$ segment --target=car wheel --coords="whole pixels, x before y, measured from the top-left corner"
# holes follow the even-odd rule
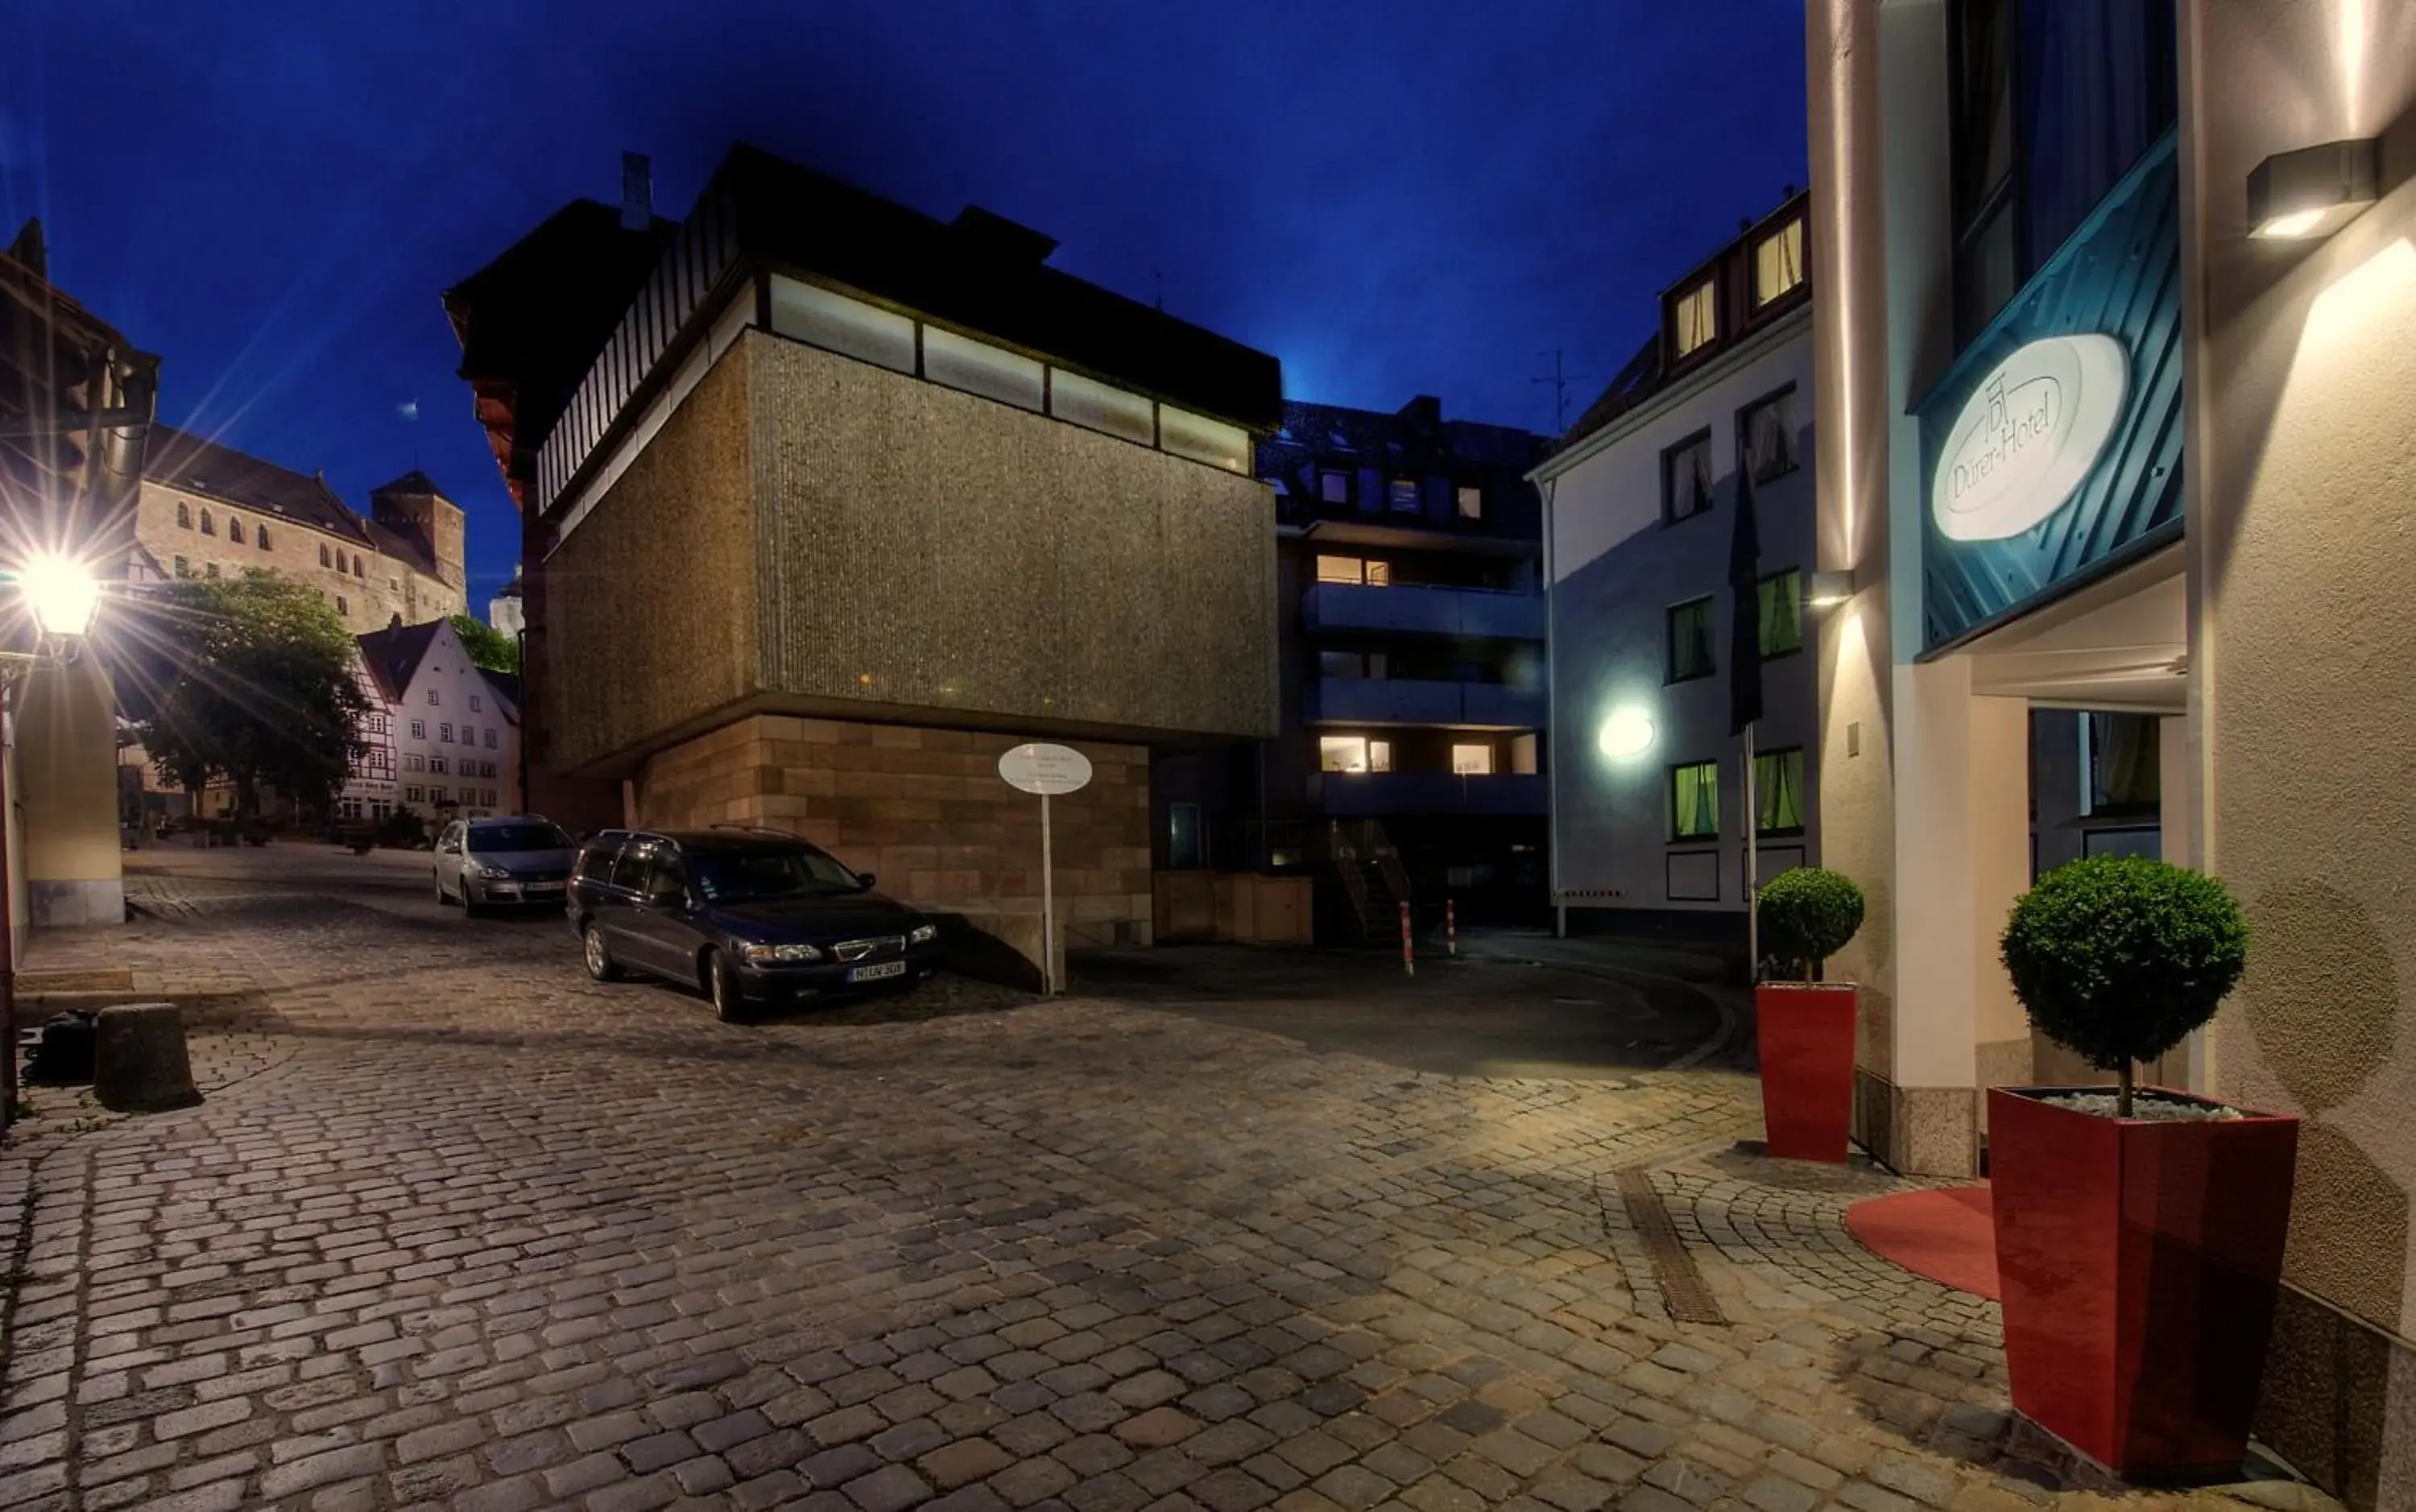
[[[462,914],[465,919],[476,919],[486,911],[484,905],[477,901],[472,885],[465,879],[461,885],[461,905]]]
[[[745,1017],[744,999],[733,969],[719,951],[709,951],[705,955],[702,973],[707,992],[719,1020],[725,1023],[741,1023]]]
[[[448,906],[451,900],[444,886],[441,876],[437,876],[434,881],[435,899],[437,906],[441,907]]]
[[[585,967],[592,980],[607,982],[622,980],[624,973],[620,966],[612,959],[607,940],[599,925],[590,922],[582,932],[582,952]]]

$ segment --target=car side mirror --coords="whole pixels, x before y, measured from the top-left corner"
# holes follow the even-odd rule
[[[858,873],[856,878],[862,889],[869,890],[874,886],[876,879],[875,874],[869,872]]]

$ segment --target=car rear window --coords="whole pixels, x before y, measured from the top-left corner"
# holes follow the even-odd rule
[[[853,872],[821,850],[800,846],[702,853],[691,856],[694,886],[707,902],[732,903],[859,891],[863,885]]]
[[[476,825],[468,830],[469,849],[474,853],[492,854],[563,849],[569,848],[572,843],[566,833],[551,824]]]
[[[642,844],[630,844],[624,848],[617,859],[612,876],[613,886],[633,891],[642,891],[645,885],[645,876],[652,852],[651,846]]]

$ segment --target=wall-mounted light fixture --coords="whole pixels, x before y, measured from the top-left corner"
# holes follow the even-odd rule
[[[2330,235],[2378,198],[2378,153],[2376,140],[2355,138],[2269,156],[2251,173],[2247,182],[2247,220],[2251,235],[2261,239],[2308,239]]]
[[[1640,756],[1651,749],[1658,735],[1654,722],[1643,709],[1633,705],[1614,710],[1604,721],[1597,734],[1597,747],[1603,756],[1613,760],[1623,760]]]
[[[1813,607],[1827,607],[1846,603],[1854,595],[1854,574],[1849,570],[1817,571],[1811,576],[1805,602]]]

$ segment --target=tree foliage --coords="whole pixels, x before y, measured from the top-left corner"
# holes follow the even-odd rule
[[[234,786],[238,818],[256,817],[264,787],[320,811],[329,806],[365,746],[359,726],[372,705],[355,677],[357,643],[317,591],[273,573],[254,570],[234,578],[177,581],[163,591],[147,686],[131,703],[143,745],[168,775],[192,792],[221,779]]]
[[[448,621],[474,664],[484,670],[518,675],[521,669],[520,647],[516,639],[466,613],[452,615]]]
[[[1767,955],[1803,972],[1805,981],[1814,980],[1820,964],[1851,940],[1865,921],[1865,898],[1853,881],[1840,874],[1818,867],[1794,867],[1779,874],[1759,891],[1758,913],[1762,949]]]
[[[2212,1019],[2244,968],[2249,929],[2239,908],[2220,881],[2169,863],[2135,857],[2095,857],[2074,861],[2046,874],[2014,906],[2001,939],[2001,958],[2036,1028],[2101,1069],[2119,1071],[2122,1115],[2130,1115],[2133,1063],[2156,1059]]]

